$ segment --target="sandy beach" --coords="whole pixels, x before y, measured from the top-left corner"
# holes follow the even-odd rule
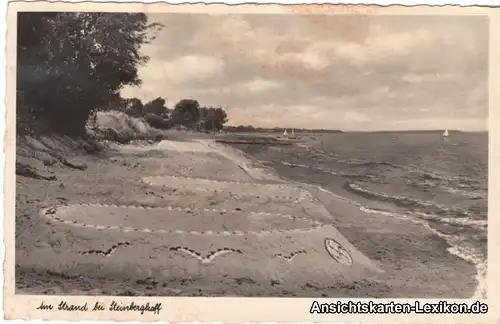
[[[19,3],[9,6],[7,39],[6,149],[5,205],[15,203],[15,211],[5,217],[5,317],[11,319],[146,321],[191,322],[301,322],[362,321],[431,322],[439,312],[450,318],[446,322],[463,322],[470,317],[493,318],[495,293],[495,239],[491,235],[496,205],[496,122],[494,83],[496,50],[494,11],[484,6],[447,6],[263,5],[187,5],[106,3],[101,5],[50,3]]]
[[[85,170],[71,169],[59,164],[46,168],[46,172],[56,176],[57,180],[50,181],[18,176],[16,182],[16,293],[27,294],[202,296],[400,297],[460,298],[473,296],[477,284],[474,265],[447,252],[447,243],[428,229],[413,222],[366,214],[352,202],[315,185],[311,174],[302,173],[298,182],[297,170],[277,165],[265,166],[255,158],[231,147],[205,139],[186,142],[165,141],[152,145],[111,145],[98,156],[81,154],[73,157],[88,165]],[[339,254],[334,258],[328,255],[334,247]]]

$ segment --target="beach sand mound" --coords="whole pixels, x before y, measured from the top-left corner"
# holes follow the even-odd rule
[[[132,154],[137,153],[141,153],[155,151],[167,151],[183,153],[209,153],[214,151],[210,149],[207,146],[195,141],[182,141],[162,140],[160,142],[145,146],[141,146],[133,144],[130,144],[115,146],[118,149],[123,152]]]
[[[230,210],[254,211],[274,213],[282,213],[296,215],[305,215],[314,219],[332,221],[332,216],[318,200],[309,192],[299,185],[279,183],[222,181],[187,177],[161,176],[141,178],[146,183],[156,190],[153,195],[137,197],[133,200],[134,204],[153,206],[161,206],[165,204],[169,204],[186,207],[201,205]]]
[[[185,176],[223,180],[246,181],[264,181],[283,182],[280,178],[258,162],[250,158],[243,153],[228,146],[205,139],[195,139],[182,141],[164,140],[154,144],[141,146],[126,144],[124,145],[110,144],[110,147],[125,155],[132,156],[139,159],[138,163],[145,166],[146,171],[145,176],[161,175],[178,176]],[[152,157],[165,159],[165,163],[160,164],[155,160],[151,160]],[[157,166],[154,168],[150,167],[153,165]]]
[[[94,187],[91,204],[82,198],[61,201],[39,207],[39,225],[22,237],[33,243],[16,252],[16,274],[25,278],[17,287],[21,293],[79,294],[173,295],[194,296],[198,295],[219,296],[237,295],[242,296],[348,296],[353,289],[361,289],[364,296],[386,294],[388,287],[377,280],[382,272],[378,264],[371,261],[345,239],[334,226],[334,218],[303,186],[271,180],[273,175],[252,168],[253,162],[228,147],[205,141],[172,143],[165,141],[148,147],[117,145],[106,163],[89,165],[89,174],[101,174],[91,179],[82,179],[66,189],[57,189],[62,193],[70,190],[76,194]],[[114,198],[108,206],[105,192],[111,193]],[[60,288],[54,283],[66,278]]]
[[[143,175],[147,177],[158,176],[179,176],[212,179],[215,180],[229,180],[247,182],[259,181],[259,180],[280,182],[281,180],[264,168],[260,168],[252,161],[245,159],[244,155],[234,152],[231,148],[219,145],[207,140],[181,141],[174,141],[164,140],[155,144],[144,146],[111,144],[110,147],[123,156],[123,159],[134,159]]]
[[[209,148],[213,151],[223,156],[237,164],[248,174],[255,180],[260,180],[278,182],[284,182],[281,178],[270,169],[266,167],[260,162],[254,159],[241,151],[236,150],[230,146],[225,144],[219,143],[215,143],[211,141],[207,140],[198,140],[198,142]]]
[[[44,209],[40,214],[65,236],[64,246],[51,250],[35,251],[39,255],[43,254],[44,258],[24,259],[35,264],[22,264],[23,268],[34,266],[38,269],[73,276],[83,275],[92,277],[125,278],[136,281],[150,276],[158,281],[170,282],[188,294],[193,287],[198,287],[208,294],[217,290],[225,290],[228,295],[242,289],[240,280],[253,284],[245,286],[243,294],[253,295],[265,288],[270,289],[278,284],[281,288],[298,295],[314,286],[318,289],[354,285],[374,278],[383,271],[347,241],[333,226],[314,222],[305,218],[291,219],[278,214],[212,210],[191,210],[179,208],[146,208],[92,205],[76,205]],[[181,282],[191,281],[192,287],[184,287]]]
[[[139,164],[138,169],[142,172],[143,176],[161,176],[165,175],[172,176],[193,177],[220,180],[232,180],[246,182],[250,182],[254,180],[247,172],[236,164],[230,162],[227,158],[215,153],[205,153],[187,152],[180,154],[174,151],[158,151],[158,158],[164,159],[165,163],[161,164],[151,158],[152,151],[142,155],[135,156],[134,160]],[[139,177],[136,182],[141,183],[141,179]]]

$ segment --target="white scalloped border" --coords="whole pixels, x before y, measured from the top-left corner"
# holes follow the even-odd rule
[[[61,223],[75,227],[92,228],[98,230],[114,230],[127,233],[130,232],[160,234],[185,234],[201,236],[205,235],[214,236],[241,236],[248,235],[261,236],[275,234],[282,234],[305,233],[317,230],[318,228],[333,227],[333,226],[308,218],[286,214],[259,212],[249,212],[250,215],[262,215],[287,218],[293,220],[299,219],[309,222],[312,226],[308,228],[302,228],[287,230],[240,231],[239,230],[229,231],[215,231],[209,230],[205,231],[161,230],[145,228],[137,228],[117,226],[89,224],[76,221],[66,220],[57,216],[57,212],[59,212],[70,209],[85,207],[112,208],[131,208],[147,210],[152,210],[179,211],[195,211],[214,212],[218,213],[223,212],[229,212],[225,209],[192,208],[186,207],[176,207],[172,206],[162,207],[148,207],[132,205],[86,204],[73,204],[69,205],[62,205],[45,208],[40,211],[40,215],[47,218],[52,222]]]

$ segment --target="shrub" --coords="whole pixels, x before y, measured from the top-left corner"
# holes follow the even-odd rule
[[[104,140],[108,140],[123,143],[127,143],[133,140],[159,140],[163,137],[160,131],[150,126],[144,119],[130,116],[120,111],[97,112],[94,120],[89,122],[90,125],[87,128],[90,135],[96,138]]]
[[[144,117],[145,120],[150,126],[161,129],[166,129],[170,128],[170,121],[158,115],[154,114],[146,114]]]

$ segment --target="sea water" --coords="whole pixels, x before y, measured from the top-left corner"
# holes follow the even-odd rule
[[[360,202],[360,209],[367,213],[375,213],[389,217],[400,217],[409,219],[424,226],[447,241],[450,246],[449,252],[475,264],[478,272],[477,279],[479,284],[475,297],[485,298],[487,246],[488,138],[487,133],[473,133],[451,132],[449,137],[443,138],[439,132],[394,132],[392,133],[348,133],[315,135],[311,137],[303,135],[305,142],[291,147],[269,148],[253,148],[262,152],[248,152],[260,159],[264,159],[297,168],[308,169],[321,172],[324,181],[328,181],[327,176],[342,177],[342,190],[353,200]]]

